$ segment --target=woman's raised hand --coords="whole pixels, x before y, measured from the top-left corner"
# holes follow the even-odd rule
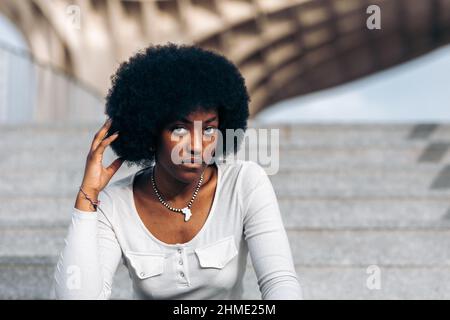
[[[100,192],[108,183],[123,163],[123,159],[119,158],[115,159],[107,168],[103,167],[102,161],[104,152],[107,146],[108,146],[118,137],[119,133],[117,132],[106,138],[105,138],[111,125],[111,119],[108,119],[95,135],[89,152],[87,156],[84,177],[81,186],[88,195],[96,198]]]

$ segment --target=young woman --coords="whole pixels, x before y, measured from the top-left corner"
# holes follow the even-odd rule
[[[87,158],[84,176],[73,210],[65,247],[61,253],[55,272],[55,290],[57,299],[109,299],[111,294],[113,277],[121,260],[128,269],[133,285],[134,297],[140,299],[242,299],[243,280],[249,252],[257,277],[262,299],[302,299],[302,291],[293,263],[290,247],[272,185],[263,168],[255,162],[239,160],[228,162],[218,161],[218,153],[223,159],[229,154],[236,153],[242,140],[238,137],[230,151],[226,129],[246,131],[247,127],[249,97],[244,80],[235,65],[220,54],[194,46],[169,44],[151,46],[135,55],[121,65],[112,79],[113,84],[107,96],[106,111],[109,119],[95,135]],[[124,161],[143,168],[135,173],[109,184],[108,183]],[[102,166],[102,155],[109,144],[119,157],[107,168]]]

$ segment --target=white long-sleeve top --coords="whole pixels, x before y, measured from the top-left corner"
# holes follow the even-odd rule
[[[278,202],[270,180],[262,167],[253,161],[236,160],[228,163],[217,161],[218,179],[212,206],[206,222],[193,239],[185,243],[168,244],[155,237],[146,227],[137,212],[133,196],[133,180],[142,169],[110,184],[99,193],[100,206],[98,212],[86,212],[73,208],[71,221],[65,241],[65,246],[60,255],[55,271],[55,293],[57,299],[110,299],[113,277],[121,260],[127,268],[133,283],[133,296],[137,299],[242,299],[243,281],[249,252],[263,299],[302,299],[302,289],[294,267],[290,246],[280,213]]]

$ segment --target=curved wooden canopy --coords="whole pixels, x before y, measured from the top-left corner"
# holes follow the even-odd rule
[[[119,63],[137,50],[151,43],[179,42],[194,43],[222,52],[237,64],[244,74],[252,99],[250,113],[254,114],[263,108],[278,101],[344,83],[403,62],[449,42],[450,36],[450,0],[226,0],[148,0],[132,1],[110,0],[29,0],[23,1],[1,0],[0,11],[13,21],[23,33],[28,42],[32,55],[38,60],[59,67],[95,88],[101,93],[105,93],[110,83],[110,76]],[[369,5],[377,5],[380,9],[380,29],[368,29],[366,23],[371,14],[366,12]]]

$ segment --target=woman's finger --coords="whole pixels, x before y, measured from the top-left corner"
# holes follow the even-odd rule
[[[124,159],[120,158],[118,158],[112,162],[106,169],[106,170],[108,173],[109,177],[112,177],[117,171],[121,166],[124,161]]]
[[[97,149],[101,142],[102,142],[108,131],[111,126],[112,121],[109,117],[109,119],[107,119],[103,125],[95,135],[91,145],[91,152],[92,152]]]
[[[107,138],[101,141],[97,148],[93,151],[93,154],[97,156],[102,155],[104,152],[107,146],[110,144],[118,137],[119,133],[117,132]]]

